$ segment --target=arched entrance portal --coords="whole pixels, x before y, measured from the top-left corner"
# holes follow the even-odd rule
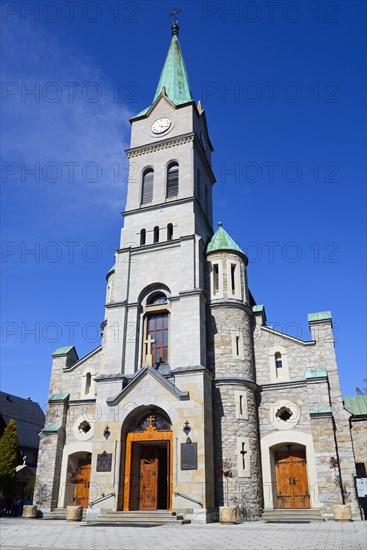
[[[150,511],[171,509],[172,493],[172,427],[170,421],[164,413],[153,413],[143,414],[130,424],[126,438],[125,470],[124,481],[124,498],[123,507],[124,511],[133,510],[143,510]]]

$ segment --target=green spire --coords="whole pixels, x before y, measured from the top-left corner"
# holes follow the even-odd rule
[[[241,248],[239,246],[222,227],[222,222],[218,222],[218,228],[209,243],[206,252],[208,253],[220,250],[229,250],[236,251],[244,255],[245,255]]]
[[[179,28],[176,22],[171,27],[172,38],[165,62],[156,91],[153,101],[153,104],[163,91],[170,101],[176,105],[178,105],[193,101],[188,77],[178,38]]]

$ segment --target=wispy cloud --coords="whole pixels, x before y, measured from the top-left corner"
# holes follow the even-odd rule
[[[102,207],[99,213],[102,217],[121,210],[123,196],[126,189],[127,164],[123,151],[128,145],[130,111],[127,106],[117,102],[116,86],[93,60],[61,43],[45,27],[11,18],[3,26],[2,81],[3,138],[2,142],[3,194],[11,201],[15,196],[20,202],[31,201],[36,209],[57,204],[57,210],[52,214],[60,219],[66,215],[79,215],[88,208]]]

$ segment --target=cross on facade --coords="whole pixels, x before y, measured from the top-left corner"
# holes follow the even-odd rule
[[[144,342],[147,346],[146,354],[149,355],[153,354],[152,353],[152,346],[155,341],[150,334],[149,334],[147,339]]]
[[[246,470],[246,458],[247,450],[245,450],[245,444],[246,443],[242,442],[240,454],[242,455],[242,469],[245,470]]]
[[[149,427],[154,427],[155,417],[151,415],[148,418],[150,425],[149,423]]]

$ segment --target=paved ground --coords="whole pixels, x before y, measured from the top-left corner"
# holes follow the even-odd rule
[[[228,550],[366,550],[366,522],[345,523],[327,522],[318,522],[306,524],[276,524],[260,522],[251,522],[239,525],[225,526],[220,524],[172,526],[138,527],[101,525],[89,525],[64,521],[0,518],[1,550],[19,549],[24,550],[143,550],[148,549],[161,550]]]

